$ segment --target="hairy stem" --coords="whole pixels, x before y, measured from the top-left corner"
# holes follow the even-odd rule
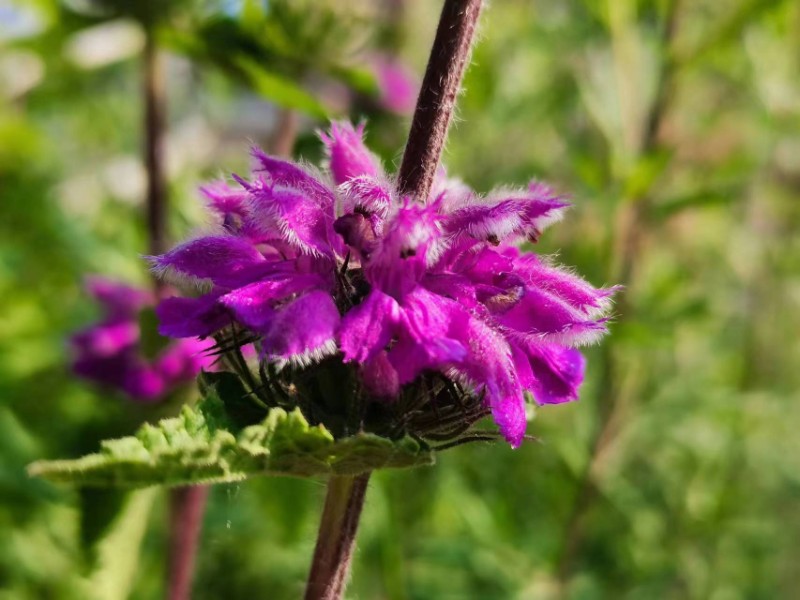
[[[202,519],[208,497],[209,487],[205,486],[195,486],[173,489],[170,494],[170,521],[171,525],[170,538],[168,600],[189,600],[193,576],[196,551],[202,523]]]
[[[360,517],[370,476],[368,473],[354,477],[334,475],[330,477],[316,545],[305,594],[305,600],[337,600],[342,599],[348,576]]]
[[[402,193],[424,201],[429,194],[439,162],[454,109],[461,82],[469,57],[483,0],[445,0],[435,38],[411,125],[408,139],[398,176],[398,187]]]

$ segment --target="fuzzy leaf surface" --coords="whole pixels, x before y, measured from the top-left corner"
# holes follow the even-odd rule
[[[299,410],[289,412],[273,408],[261,423],[238,429],[228,420],[222,401],[212,392],[197,408],[184,407],[179,416],[162,420],[156,425],[144,424],[134,436],[102,442],[100,452],[72,460],[39,461],[29,466],[29,474],[53,481],[88,486],[133,488],[160,485],[170,486],[233,482],[260,475],[283,475],[305,477],[334,474],[355,475],[382,468],[402,468],[433,464],[433,454],[410,438],[395,441],[372,434],[363,433],[337,440],[322,426],[310,426]]]

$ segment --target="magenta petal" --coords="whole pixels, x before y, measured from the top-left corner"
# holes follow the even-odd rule
[[[335,334],[340,322],[339,312],[331,296],[324,291],[312,291],[292,301],[276,312],[263,332],[262,344],[265,354],[275,359],[284,360],[303,366],[319,360],[336,352]]]
[[[598,316],[604,313],[610,308],[612,295],[619,290],[619,286],[606,289],[597,289],[578,276],[552,266],[545,264],[534,255],[525,255],[514,261],[514,270],[523,277],[527,284],[544,289],[561,299],[574,308],[582,312],[588,317]]]
[[[398,340],[389,352],[389,358],[398,373],[400,382],[405,383],[412,381],[424,370],[438,368],[457,363],[463,359],[467,352],[463,344],[458,338],[457,324],[464,319],[464,309],[457,303],[418,287],[406,296],[401,306],[401,322],[398,326]]]
[[[136,399],[147,402],[160,399],[167,391],[167,387],[162,375],[153,367],[142,364],[131,367],[126,373],[121,386],[123,390],[130,396]]]
[[[585,368],[585,358],[577,349],[567,348],[552,344],[530,344],[526,349],[534,377],[534,385],[530,388],[534,395],[535,400],[540,404],[557,404],[571,401],[577,399],[579,387],[583,381]]]
[[[107,357],[112,356],[138,343],[139,337],[139,327],[137,322],[133,320],[120,321],[97,324],[73,335],[69,340],[77,351],[84,355],[99,357]]]
[[[397,372],[390,362],[386,351],[380,351],[375,356],[364,362],[360,371],[363,383],[366,389],[372,396],[383,399],[390,399],[395,398],[399,394],[400,388],[399,377]]]
[[[156,308],[156,312],[159,322],[158,330],[161,335],[179,338],[206,337],[223,328],[231,323],[231,317],[225,308],[218,301],[221,292],[216,292],[196,298],[173,297],[162,300]]]
[[[197,281],[210,280],[218,285],[227,286],[232,280],[238,282],[235,278],[236,274],[257,264],[265,259],[250,242],[233,236],[207,236],[186,242],[163,255],[151,258],[154,270],[158,275],[173,279],[187,279]]]
[[[552,342],[572,346],[593,343],[607,331],[603,321],[589,320],[585,314],[577,310],[555,295],[542,289],[528,288],[521,299],[511,308],[498,317],[499,322],[513,335],[536,339],[541,342]]]
[[[149,291],[121,283],[99,276],[88,276],[85,280],[85,288],[90,295],[103,305],[107,314],[112,318],[121,317],[133,317],[143,308],[153,303],[153,296]]]
[[[335,184],[339,185],[353,178],[365,175],[375,177],[379,175],[381,171],[379,161],[366,147],[363,141],[364,125],[359,125],[356,129],[350,122],[332,123],[330,130],[327,134],[321,132],[320,136],[325,146],[329,164],[329,168]]]
[[[419,89],[419,82],[413,73],[394,57],[379,55],[374,58],[374,66],[379,92],[379,102],[385,109],[398,114],[410,114],[414,109]]]
[[[504,438],[508,441],[512,448],[517,448],[522,444],[527,426],[524,400],[521,396],[515,395],[509,395],[509,396],[491,399],[492,416],[500,431]]]
[[[512,358],[512,350],[504,338],[486,322],[474,317],[468,317],[462,326],[469,350],[468,354],[456,368],[460,372],[479,389],[483,388],[494,419],[503,435],[514,448],[521,444],[527,425],[524,404],[523,390]]]
[[[183,339],[173,342],[160,354],[154,366],[170,386],[192,381],[202,369],[211,369],[217,358],[209,353],[215,344],[214,340]]]
[[[230,310],[233,314],[243,325],[256,329],[261,329],[274,316],[276,303],[294,294],[302,293],[313,288],[322,287],[324,281],[316,275],[296,275],[257,282],[242,287],[220,297],[219,302]]]
[[[560,218],[562,209],[568,205],[558,202],[543,202],[529,203],[519,200],[505,200],[493,205],[473,205],[458,210],[446,221],[446,228],[449,234],[465,233],[477,239],[497,241],[516,235],[528,236],[535,240],[543,229],[552,222]]]
[[[430,255],[434,253],[441,234],[439,227],[439,216],[434,207],[427,207],[407,202],[386,225],[384,234],[370,258],[365,270],[367,278],[372,284],[399,300],[416,287],[428,267]]]
[[[270,228],[274,227],[284,241],[301,252],[318,256],[332,256],[331,238],[334,234],[332,227],[333,222],[332,211],[322,208],[302,192],[287,188],[264,188],[252,193],[257,202],[253,207],[253,217],[264,223]]]
[[[393,202],[391,187],[388,181],[370,176],[359,176],[350,179],[339,186],[338,191],[341,198],[341,212],[345,214],[357,211],[368,214],[376,214],[382,217],[386,217]]]
[[[342,319],[339,331],[339,343],[346,362],[351,361],[364,362],[372,358],[379,352],[385,349],[395,334],[396,326],[400,320],[400,308],[397,302],[389,296],[377,290],[373,290],[362,302],[347,312]]]
[[[245,190],[230,188],[225,181],[215,181],[201,187],[200,192],[206,197],[209,208],[223,219],[223,224],[230,227],[234,225],[233,221],[237,219],[241,221],[247,214],[247,205],[248,195]]]
[[[260,175],[267,187],[285,187],[304,192],[309,199],[323,209],[330,209],[331,216],[335,200],[334,193],[318,179],[296,164],[266,154],[258,148],[252,148],[252,154],[256,160],[257,165],[253,172]]]

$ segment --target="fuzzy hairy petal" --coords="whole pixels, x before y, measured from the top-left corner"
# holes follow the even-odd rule
[[[359,176],[350,179],[338,186],[337,190],[341,200],[341,214],[347,214],[357,210],[368,214],[376,214],[382,218],[386,217],[393,203],[391,186],[387,180],[370,176]]]
[[[565,302],[589,317],[599,316],[607,312],[611,304],[611,296],[619,290],[619,286],[603,289],[595,288],[579,276],[561,269],[546,264],[533,254],[527,254],[514,261],[514,269],[529,285],[542,288],[559,297]]]
[[[405,297],[401,305],[401,322],[398,327],[398,340],[389,352],[389,359],[398,372],[400,383],[407,383],[414,380],[423,370],[438,368],[461,361],[467,353],[462,342],[457,339],[460,333],[457,328],[463,310],[458,303],[429,292],[420,286]]]
[[[216,291],[196,298],[172,297],[162,300],[156,308],[156,314],[159,321],[158,331],[161,335],[178,338],[207,337],[231,323],[231,317],[225,307],[218,302],[221,292]]]
[[[569,205],[549,191],[537,186],[531,191],[498,191],[481,200],[477,200],[452,212],[445,221],[445,231],[451,235],[468,235],[477,239],[499,241],[512,237],[526,236],[536,240],[542,230],[552,223],[562,218],[564,209]]]
[[[324,183],[297,164],[268,155],[258,148],[252,148],[252,154],[256,161],[256,166],[252,172],[260,176],[261,185],[256,187],[281,187],[290,188],[305,194],[307,198],[322,208],[328,210],[332,216],[335,199],[334,193]]]
[[[590,344],[598,339],[607,331],[603,320],[592,320],[556,295],[543,289],[528,287],[521,298],[508,310],[498,317],[498,321],[513,335],[535,339],[542,342],[552,342],[570,346]]]
[[[314,290],[296,298],[275,312],[272,318],[263,330],[262,346],[265,354],[274,360],[288,361],[303,366],[336,352],[335,335],[339,325],[340,317],[338,310],[330,294],[318,290]]]
[[[575,400],[578,396],[578,389],[583,381],[585,369],[585,358],[577,349],[569,348],[554,344],[526,344],[522,350],[528,357],[533,377],[532,385],[526,388],[532,392],[537,403],[542,404],[558,404]]]
[[[364,363],[386,348],[396,331],[396,327],[400,321],[400,307],[395,299],[377,290],[373,290],[361,303],[348,311],[342,319],[339,331],[339,343],[346,362],[353,361]]]
[[[333,250],[331,246],[332,228],[332,214],[325,208],[321,207],[304,192],[289,188],[260,188],[252,193],[255,200],[253,207],[253,219],[259,223],[266,223],[269,229],[275,228],[284,241],[301,252],[318,256],[333,256]]]
[[[320,137],[324,144],[329,167],[334,183],[338,185],[363,175],[377,177],[382,171],[379,161],[367,148],[363,141],[364,129],[364,124],[354,127],[350,122],[333,122],[328,133],[320,133]]]
[[[258,330],[262,329],[270,321],[274,314],[276,304],[295,294],[301,294],[311,289],[323,287],[325,281],[318,276],[311,274],[305,275],[292,275],[256,282],[236,289],[219,298],[219,302],[230,310],[237,320],[246,326]]]
[[[218,235],[202,237],[185,242],[165,254],[150,258],[155,273],[168,279],[186,280],[198,283],[209,280],[217,285],[235,287],[239,282],[238,274],[257,265],[265,260],[261,253],[248,241],[234,236]]]

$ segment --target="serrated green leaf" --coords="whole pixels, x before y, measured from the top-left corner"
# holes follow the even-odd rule
[[[310,426],[299,410],[288,412],[273,408],[261,423],[246,427],[235,433],[221,426],[222,402],[215,394],[210,394],[197,409],[184,407],[180,416],[160,421],[157,425],[144,425],[135,436],[102,442],[100,452],[74,460],[40,461],[29,466],[30,474],[54,481],[101,487],[136,487],[233,482],[259,475],[286,475],[304,477],[333,474],[354,475],[381,468],[402,468],[433,464],[433,454],[410,438],[395,441],[365,432],[336,441],[324,426]]]

